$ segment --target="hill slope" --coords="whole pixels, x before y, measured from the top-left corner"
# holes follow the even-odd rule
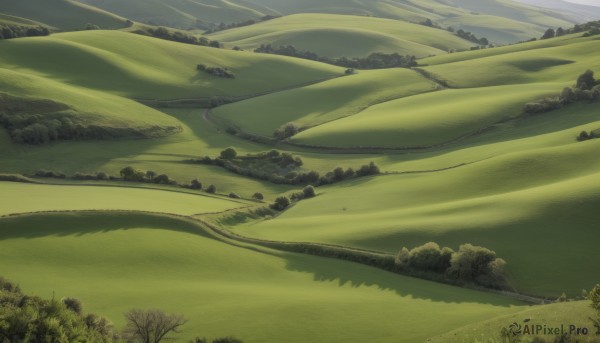
[[[237,46],[247,49],[253,49],[263,44],[270,44],[276,47],[283,45],[292,45],[299,49],[314,52],[321,56],[334,57],[365,57],[374,52],[392,53],[396,52],[403,55],[414,55],[421,57],[444,53],[451,50],[465,50],[474,44],[458,37],[449,32],[420,25],[394,20],[353,16],[318,14],[298,14],[276,19],[249,26],[217,32],[209,37],[232,46]]]
[[[422,341],[429,336],[443,333],[481,318],[514,313],[522,308],[519,303],[497,295],[472,291],[392,274],[356,264],[308,256],[236,247],[213,239],[194,223],[166,217],[131,214],[69,214],[65,215],[44,215],[0,219],[0,256],[4,276],[18,281],[25,291],[45,295],[54,290],[57,297],[72,296],[82,300],[87,310],[109,317],[121,328],[123,321],[123,313],[131,307],[155,307],[182,314],[190,319],[180,339],[185,342],[196,336],[220,337],[234,335],[250,343],[272,341],[273,337],[285,337],[285,342],[330,342],[341,339],[347,342],[409,342]],[[430,317],[429,321],[422,321],[423,316]]]
[[[0,0],[0,12],[6,14],[36,21],[56,28],[62,30],[79,30],[85,28],[86,24],[90,23],[99,26],[104,29],[117,29],[126,27],[126,19],[105,11],[71,0],[21,0],[17,1],[9,0]]]

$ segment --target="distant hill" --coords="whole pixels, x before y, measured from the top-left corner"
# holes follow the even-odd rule
[[[568,27],[577,22],[583,22],[587,18],[581,11],[564,13],[563,8],[551,9],[543,9],[509,0],[360,0],[353,1],[341,0],[215,0],[200,2],[184,0],[80,0],[83,2],[137,21],[180,28],[205,27],[207,23],[232,23],[258,19],[266,15],[285,15],[301,13],[319,13],[356,15],[395,19],[413,22],[419,22],[429,19],[443,26],[451,25],[457,29],[465,29],[471,31],[477,35],[494,37],[494,42],[504,44],[538,36],[549,27]],[[506,34],[506,27],[510,27],[510,34]],[[479,18],[472,18],[480,15],[485,17]]]
[[[465,50],[476,44],[463,39],[447,31],[396,20],[342,15],[320,14],[297,14],[263,22],[255,25],[226,30],[209,35],[210,39],[217,40],[231,46],[237,46],[247,49],[253,49],[263,44],[270,44],[276,47],[283,45],[292,45],[301,50],[314,52],[321,56],[332,57],[363,57],[375,52],[408,54],[420,57],[440,54],[452,50]]]
[[[126,19],[114,14],[71,0],[0,0],[0,13],[32,20],[62,30],[74,30],[83,29],[89,23],[96,25],[104,29],[116,29],[126,27]]]

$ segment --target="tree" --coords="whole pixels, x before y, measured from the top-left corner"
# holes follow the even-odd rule
[[[405,247],[403,247],[398,253],[395,258],[395,264],[398,268],[403,269],[407,268],[409,266],[410,258],[410,254],[409,250]]]
[[[276,210],[281,211],[285,210],[290,204],[290,201],[288,197],[284,196],[279,196],[271,206],[271,208]]]
[[[212,341],[212,343],[243,343],[242,341],[234,337],[224,337],[222,338],[218,338]]]
[[[299,128],[296,124],[292,123],[286,123],[280,127],[274,132],[274,136],[278,139],[282,140],[288,138],[289,138],[295,135],[299,132]]]
[[[554,36],[558,37],[562,36],[566,34],[565,30],[561,27],[559,27],[556,31],[556,35]]]
[[[228,197],[234,199],[239,199],[240,197],[239,195],[233,192],[229,193]]]
[[[542,35],[541,39],[545,39],[554,38],[556,34],[555,33],[554,29],[550,28]]]
[[[262,201],[264,199],[264,195],[262,193],[258,192],[257,192],[252,196],[253,198],[254,199]]]
[[[200,190],[202,189],[202,184],[199,180],[195,179],[191,181],[191,185],[190,187],[191,189]]]
[[[211,184],[211,186],[210,184],[206,190],[206,192],[210,193],[211,194],[215,194],[217,190],[216,186],[215,186]]]
[[[220,157],[223,159],[233,159],[237,156],[237,152],[234,148],[230,147],[228,148],[227,148],[220,153]]]
[[[569,103],[573,102],[576,100],[576,96],[575,93],[571,87],[565,87],[561,93],[560,97],[563,102],[568,104]]]
[[[303,188],[303,194],[304,198],[311,198],[315,196],[316,194],[314,187],[311,185],[309,185]]]
[[[170,180],[169,176],[165,174],[161,174],[161,175],[156,176],[153,180],[154,183],[161,184],[169,184],[171,180]]]
[[[158,343],[164,340],[168,334],[179,333],[180,327],[184,325],[187,321],[182,315],[176,314],[168,314],[159,309],[151,309],[147,310],[139,309],[133,309],[125,313],[126,325],[124,331],[124,335],[130,339],[142,343]]]
[[[589,90],[593,88],[595,86],[596,82],[593,71],[588,69],[582,74],[577,78],[576,88],[578,88],[582,90]]]
[[[595,318],[591,318],[597,331],[596,334],[600,335],[600,284],[597,284],[588,294],[587,298],[591,301],[591,305],[594,310],[595,310],[597,314]]]
[[[581,142],[581,141],[585,141],[590,139],[591,138],[589,134],[585,131],[582,131],[577,138],[577,140]]]
[[[81,301],[77,299],[68,297],[68,298],[63,299],[62,301],[68,309],[74,312],[79,315],[82,315],[83,311],[83,305]]]

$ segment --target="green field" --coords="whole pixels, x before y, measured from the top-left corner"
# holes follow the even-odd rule
[[[253,49],[263,44],[270,44],[276,47],[281,46],[293,45],[298,49],[316,53],[320,56],[333,57],[364,57],[375,52],[392,53],[396,52],[402,55],[414,55],[422,57],[441,54],[451,50],[466,50],[475,44],[460,38],[447,31],[396,20],[365,17],[321,14],[297,14],[263,22],[258,24],[219,32],[207,36],[225,43],[230,46],[238,46],[245,49]]]
[[[348,342],[416,342],[482,318],[514,313],[524,307],[506,298],[404,277],[349,263],[286,253],[250,250],[225,244],[208,237],[193,223],[155,216],[96,214],[83,215],[70,214],[20,217],[0,220],[1,263],[3,276],[17,280],[26,291],[48,296],[54,291],[57,297],[73,296],[83,300],[88,310],[109,316],[118,326],[123,324],[122,313],[134,306],[163,308],[169,311],[181,312],[190,318],[181,339],[203,336],[212,337],[234,335],[248,342],[266,342],[278,337],[287,342],[328,342],[341,339]],[[424,322],[420,317],[431,314],[430,320]]]
[[[0,276],[15,281],[26,293],[61,299],[69,295],[83,301],[86,311],[109,317],[120,330],[125,324],[123,313],[132,308],[160,308],[189,318],[177,342],[187,342],[194,337],[237,336],[246,343],[297,342],[407,342],[501,342],[500,330],[515,322],[588,325],[592,313],[587,300],[532,306],[563,293],[575,300],[598,283],[598,208],[600,204],[600,139],[577,141],[582,131],[600,133],[599,102],[579,100],[549,113],[525,115],[525,104],[558,94],[588,68],[600,73],[600,39],[579,34],[474,51],[445,53],[473,45],[449,32],[416,24],[425,19],[467,30],[498,42],[513,42],[543,33],[548,27],[571,26],[573,15],[538,9],[506,0],[413,1],[271,0],[33,1],[0,1],[0,23],[15,25],[47,25],[62,32],[92,24],[111,30],[76,31],[0,41],[0,179],[23,175],[30,183],[0,182]],[[454,276],[394,268],[375,258],[352,263],[358,256],[396,253],[429,242],[456,249],[465,242],[488,248],[506,261],[507,292],[454,286],[399,274],[449,281]],[[418,68],[365,69],[348,76],[343,68],[310,60],[250,52],[260,44],[288,45],[327,56],[365,56],[375,51],[422,55]],[[316,187],[316,197],[295,202],[282,212],[267,208],[276,198],[302,190],[305,184],[287,185],[273,183],[295,178],[295,172],[317,171],[322,177],[337,167],[357,169],[370,162],[378,164],[382,175],[354,178]],[[175,31],[200,36],[199,29],[213,23],[257,19],[267,14],[284,16],[253,25],[220,31],[206,36],[225,43],[224,49],[179,43],[131,33],[138,28],[150,29],[152,23],[194,31]],[[230,172],[241,159],[225,158],[212,165],[192,162],[205,156],[216,157],[232,146],[238,157],[277,150],[303,159],[302,165],[252,166],[268,173],[258,178]],[[124,134],[56,137],[37,144],[19,143],[14,130],[62,117],[72,118],[78,130],[104,130]],[[205,189],[215,184],[216,195],[175,185],[109,180],[76,180],[76,173],[117,175],[126,167],[167,175],[182,186],[197,178]],[[274,131],[289,122],[299,126],[299,133],[281,141],[272,140]],[[198,64],[229,69],[236,78],[222,78],[197,69]],[[66,179],[33,177],[42,170],[66,174]],[[249,200],[259,191],[265,201]],[[138,21],[125,29],[125,18]]]

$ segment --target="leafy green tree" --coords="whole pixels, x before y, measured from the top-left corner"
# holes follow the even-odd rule
[[[299,128],[296,124],[292,123],[286,123],[277,129],[274,133],[275,138],[281,140],[289,138],[295,135],[299,132]]]
[[[220,153],[220,157],[223,159],[227,159],[228,160],[233,159],[237,156],[237,152],[234,148],[230,147],[228,148],[227,148]]]
[[[309,185],[303,188],[303,197],[306,198],[310,198],[315,197],[316,193],[314,187],[311,185]]]
[[[202,183],[197,179],[195,179],[191,181],[190,189],[201,190],[202,188]]]
[[[555,36],[557,37],[564,36],[566,34],[565,30],[561,27],[559,27],[556,31],[556,32]]]
[[[284,196],[279,196],[281,197],[276,198],[275,202],[271,205],[271,208],[278,211],[282,211],[289,207],[290,203],[290,199],[288,197]]]
[[[553,38],[557,35],[556,34],[554,30],[555,29],[550,28],[546,30],[546,31],[541,38],[542,39],[548,39]]]
[[[206,190],[206,192],[211,193],[209,194],[214,194],[218,191],[217,190],[216,186],[211,184],[211,186],[210,184]]]
[[[253,199],[260,200],[262,201],[264,199],[264,195],[262,193],[258,192],[256,192],[255,194],[254,192]]]
[[[588,90],[592,89],[595,85],[596,81],[594,77],[594,72],[591,70],[587,70],[577,78],[576,87],[577,88],[583,90]]]

